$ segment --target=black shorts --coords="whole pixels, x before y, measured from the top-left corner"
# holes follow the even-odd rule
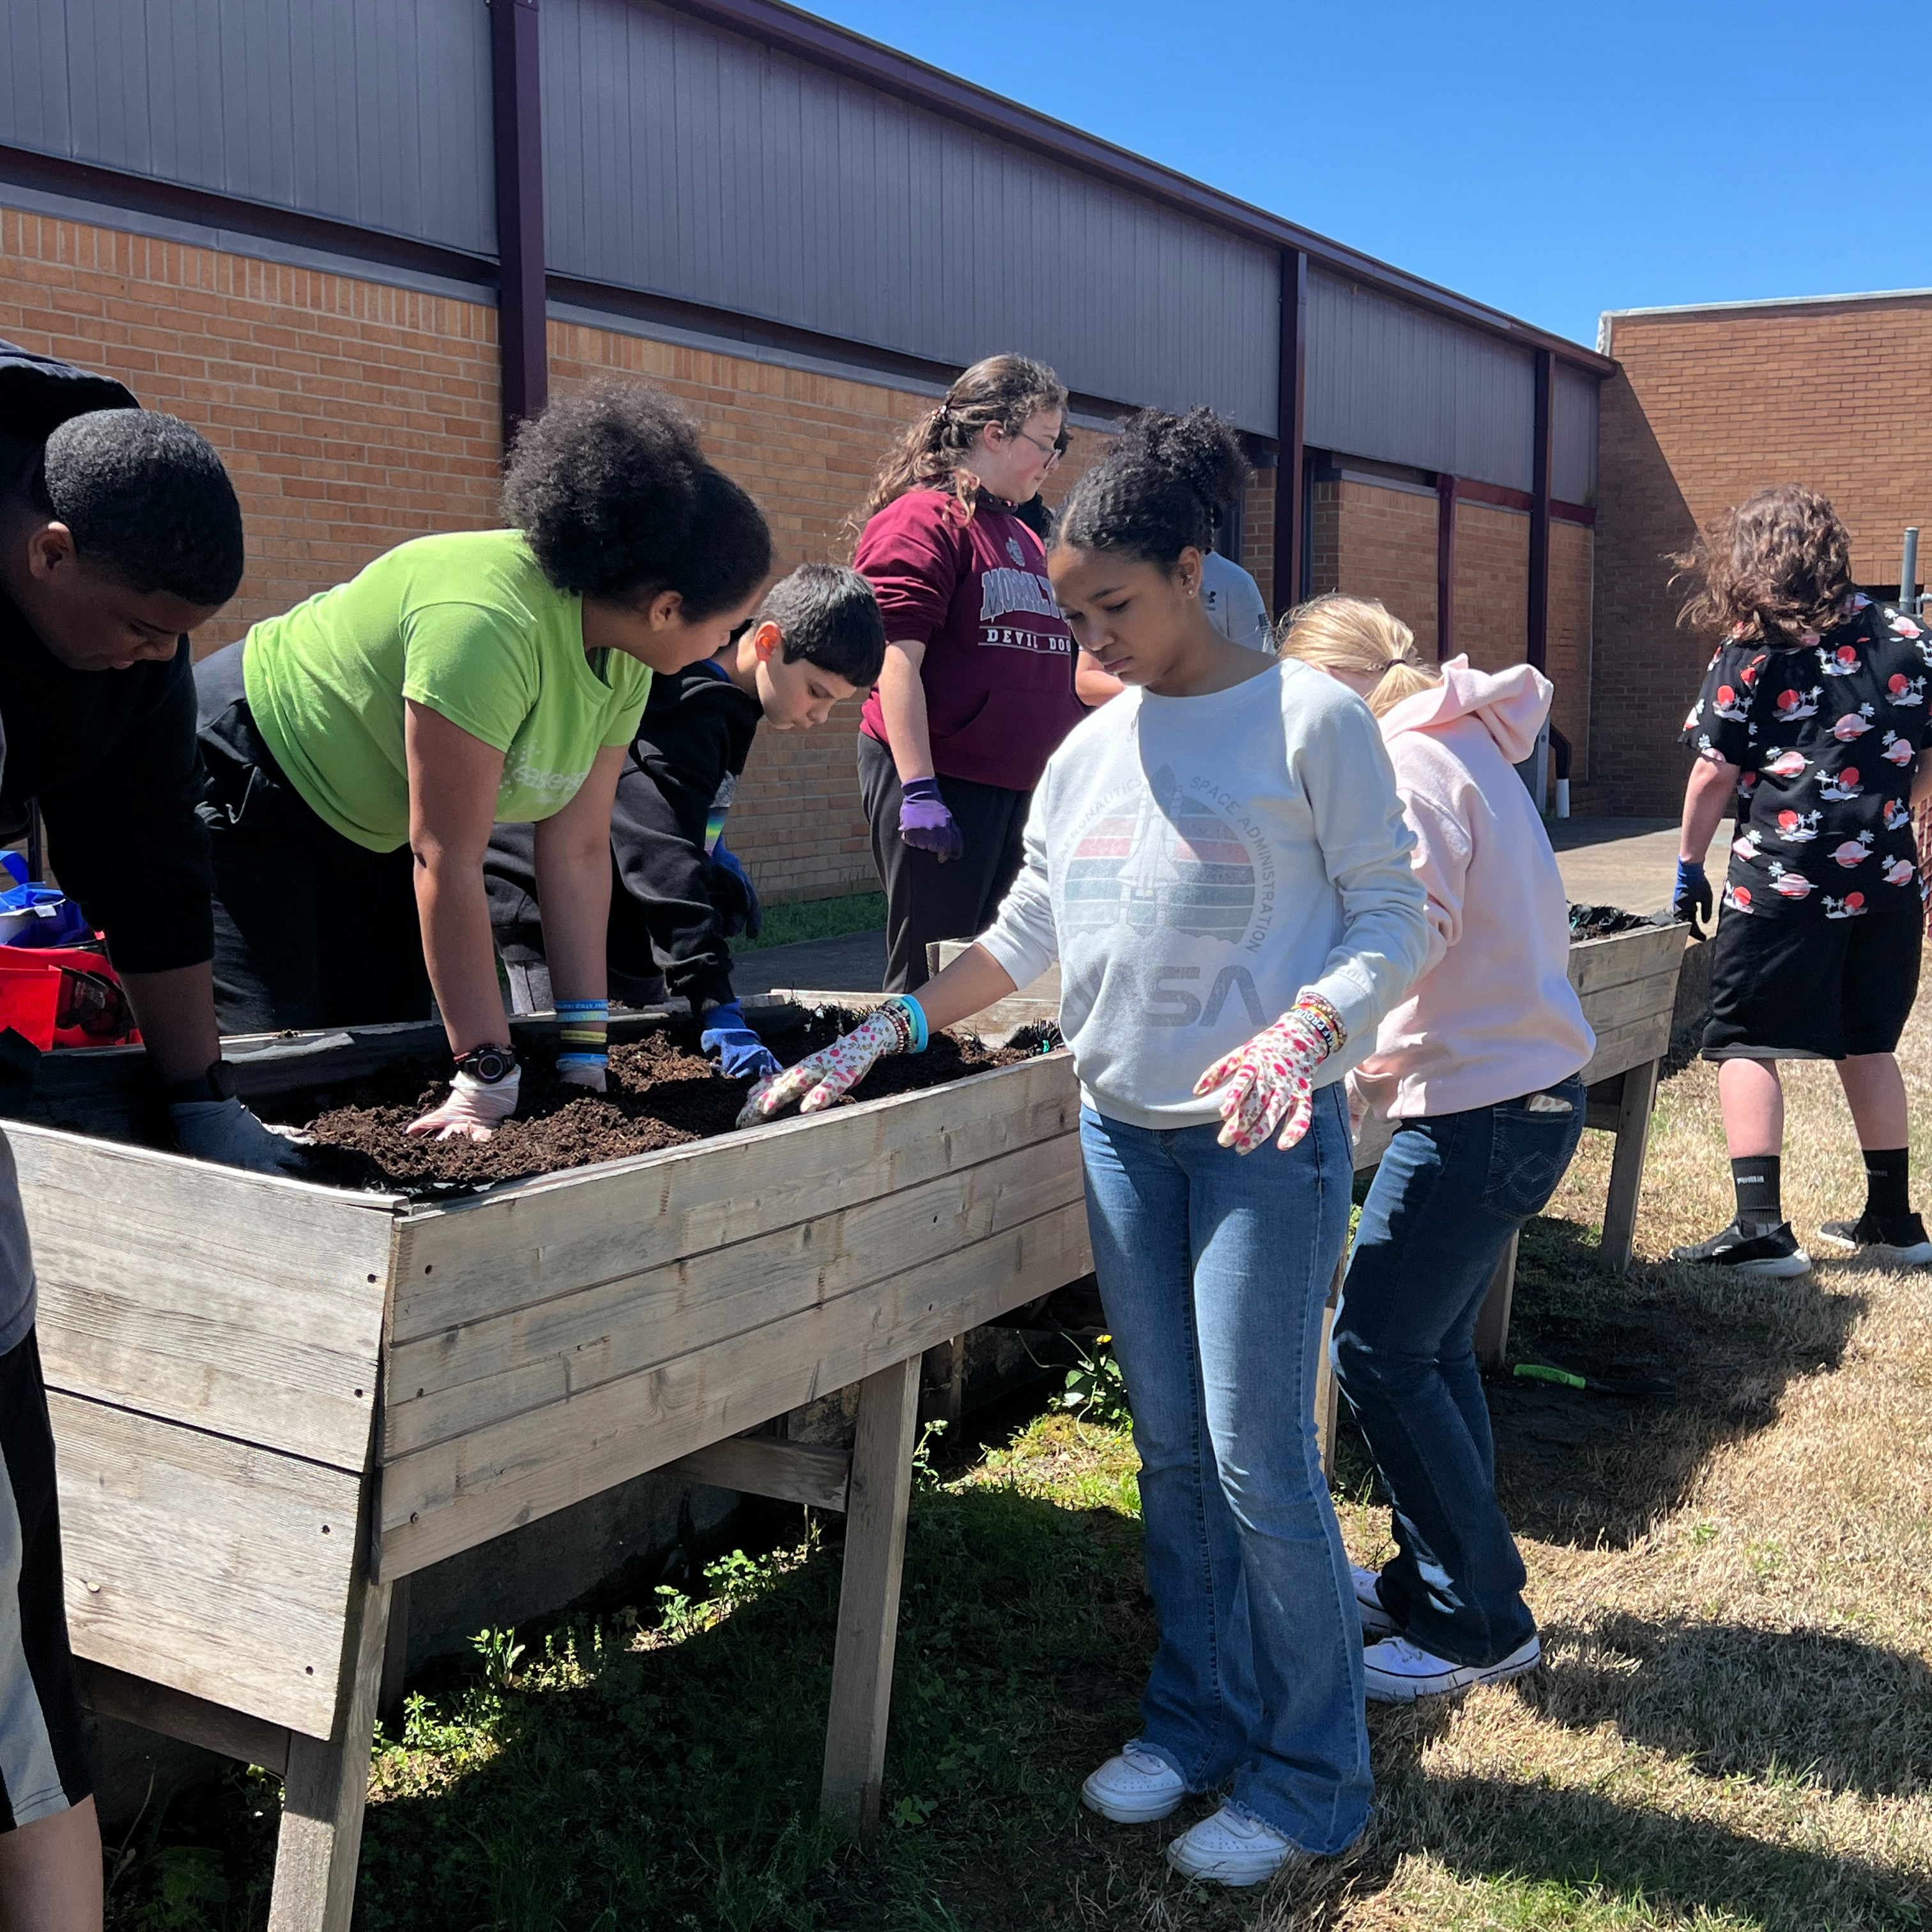
[[[84,1754],[82,1714],[65,1622],[54,1452],[35,1336],[32,1330],[21,1342],[0,1358],[0,1590],[18,1605],[16,1619],[0,1612],[0,1832],[34,1822],[81,1802],[92,1790]]]
[[[1887,914],[1831,921],[1810,916],[1763,916],[1724,910],[1712,943],[1711,1009],[1702,1050],[1706,1058],[1839,1058],[1894,1050],[1916,1000],[1919,978],[1924,920],[1915,894],[1910,905]]]

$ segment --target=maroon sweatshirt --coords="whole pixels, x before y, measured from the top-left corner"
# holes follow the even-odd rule
[[[969,521],[950,493],[923,487],[908,492],[872,517],[862,534],[854,562],[874,590],[889,639],[925,643],[922,674],[937,774],[1025,792],[1035,785],[1050,754],[1084,712],[1072,688],[1075,644],[1054,600],[1040,538],[999,500],[983,496]],[[876,688],[862,710],[861,730],[878,741],[888,742]]]

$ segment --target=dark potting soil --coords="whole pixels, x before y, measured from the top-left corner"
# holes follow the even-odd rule
[[[1571,904],[1568,908],[1571,942],[1598,938],[1670,922],[1668,920],[1637,915],[1612,906]]]
[[[408,1060],[342,1085],[286,1095],[259,1107],[265,1119],[301,1126],[317,1143],[310,1157],[310,1178],[334,1185],[413,1193],[465,1190],[659,1150],[732,1131],[751,1082],[722,1078],[700,1051],[696,1025],[687,1022],[610,1048],[608,1092],[598,1096],[559,1080],[550,1051],[524,1052],[519,1113],[484,1142],[409,1136],[406,1126],[440,1102],[448,1090],[446,1074],[427,1060]],[[1036,1055],[1058,1042],[1028,1028],[1005,1047],[991,1048],[970,1036],[935,1035],[923,1054],[880,1060],[841,1105],[934,1087]],[[830,1043],[861,1016],[830,1008],[811,1014],[798,1028],[767,1036],[773,1051],[787,1066]]]

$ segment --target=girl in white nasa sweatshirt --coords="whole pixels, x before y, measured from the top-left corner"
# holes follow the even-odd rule
[[[1358,1608],[1316,1448],[1311,1412],[1323,1303],[1347,1232],[1352,1163],[1342,1081],[1422,964],[1428,930],[1390,766],[1372,716],[1356,697],[1309,666],[1273,662],[1220,635],[1200,607],[1212,506],[1244,459],[1232,428],[1208,411],[1145,418],[1074,487],[1048,565],[1057,598],[1083,649],[1127,691],[1079,724],[1048,761],[1028,819],[1024,866],[990,931],[937,978],[754,1094],[747,1117],[830,1104],[883,1052],[908,1050],[1061,962],[1061,1022],[1084,1094],[1082,1134],[1096,1270],[1134,1414],[1149,1579],[1162,1629],[1137,1738],[1088,1778],[1086,1804],[1116,1822],[1149,1822],[1187,1796],[1232,1784],[1229,1799],[1168,1847],[1169,1862],[1192,1877],[1252,1884],[1297,1853],[1334,1854],[1360,1832],[1370,1797]]]

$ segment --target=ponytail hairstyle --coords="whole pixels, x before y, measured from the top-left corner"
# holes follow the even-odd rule
[[[915,488],[935,488],[950,492],[961,509],[962,521],[970,520],[976,505],[978,483],[970,469],[970,445],[980,430],[995,424],[1010,434],[1017,434],[1034,414],[1065,410],[1069,392],[1054,372],[1043,363],[1011,352],[985,358],[965,370],[953,382],[942,401],[920,417],[906,430],[881,464],[851,530],[854,538],[878,512]]]
[[[542,574],[559,590],[638,606],[668,590],[680,594],[686,621],[699,621],[745,603],[770,572],[772,542],[764,517],[748,494],[704,457],[695,425],[666,394],[649,385],[607,383],[556,400],[520,430],[510,458],[502,497],[506,520],[524,532]]]
[[[1409,626],[1390,613],[1380,601],[1331,591],[1318,596],[1292,610],[1282,623],[1280,648],[1282,656],[1298,658],[1326,671],[1345,671],[1378,679],[1365,699],[1372,713],[1379,718],[1409,698],[1434,688],[1442,680],[1440,668],[1424,662]]]
[[[1233,501],[1246,480],[1248,465],[1238,434],[1226,419],[1203,406],[1181,416],[1149,410],[1130,418],[1108,452],[1076,484],[1058,520],[1056,542],[1083,550],[1120,553],[1153,563],[1171,575],[1182,551],[1190,547],[1206,554],[1222,508]]]
[[[1850,575],[1849,536],[1828,500],[1802,486],[1783,484],[1761,490],[1707,524],[1689,549],[1670,559],[1677,568],[1670,582],[1688,581],[1690,592],[1678,615],[1679,625],[1710,634],[1719,643],[1732,638],[1757,638],[1774,645],[1795,643],[1804,634],[1821,633],[1843,621],[1854,586]]]

